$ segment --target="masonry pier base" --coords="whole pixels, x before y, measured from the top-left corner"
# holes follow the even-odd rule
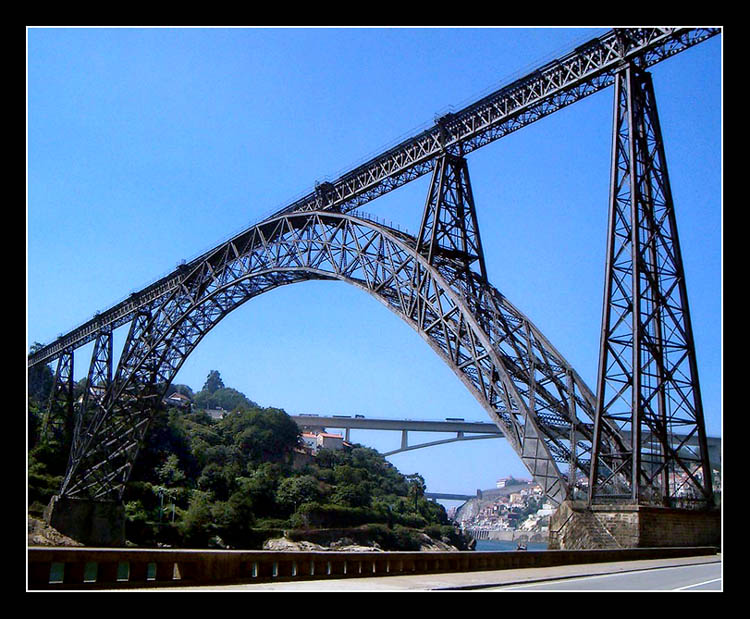
[[[61,533],[87,546],[102,547],[121,547],[125,545],[125,512],[123,503],[100,501],[54,496],[45,510],[44,519],[48,524]]]
[[[599,505],[589,506],[585,502],[565,501],[550,518],[549,549],[569,550],[574,549],[633,548],[721,546],[721,509],[695,510],[639,505]]]

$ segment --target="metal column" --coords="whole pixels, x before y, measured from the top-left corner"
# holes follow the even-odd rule
[[[629,63],[616,77],[609,225],[593,448],[593,463],[589,483],[589,499],[592,504],[619,501],[676,506],[694,506],[712,503],[712,485],[695,353],[682,260],[662,138],[650,74]],[[601,434],[604,423],[616,426],[631,437],[628,445],[616,452],[602,450]],[[687,441],[697,436],[697,447],[687,445]]]

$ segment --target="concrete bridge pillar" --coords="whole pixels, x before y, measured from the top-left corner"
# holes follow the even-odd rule
[[[110,501],[100,501],[54,496],[44,513],[44,519],[48,524],[61,533],[87,546],[100,547],[120,547],[125,545],[125,510],[123,504]]]

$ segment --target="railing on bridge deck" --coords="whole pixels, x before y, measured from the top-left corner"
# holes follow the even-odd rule
[[[690,548],[641,548],[610,550],[576,550],[501,552],[484,551],[360,552],[322,551],[305,552],[222,550],[120,549],[29,547],[28,552],[28,589],[109,589],[167,587],[190,587],[225,584],[279,582],[375,576],[408,575],[555,566],[573,564],[695,556],[716,554],[717,549],[712,547]]]

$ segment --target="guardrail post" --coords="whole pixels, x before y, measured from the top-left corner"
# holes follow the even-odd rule
[[[316,578],[320,578],[325,577],[328,575],[327,569],[328,565],[326,560],[321,558],[316,557],[311,561],[313,568],[313,574]]]
[[[43,562],[31,563],[29,564],[28,583],[31,588],[43,587],[47,587],[50,581],[51,565],[51,561],[41,561]]]
[[[375,559],[374,564],[374,574],[384,574],[388,573],[388,559]]]
[[[176,568],[179,580],[189,582],[194,582],[199,580],[200,569],[200,565],[198,561],[181,560],[176,561]]]
[[[117,582],[118,578],[119,561],[100,561],[97,566],[97,577],[96,582],[103,584],[113,584]]]
[[[256,566],[255,574],[258,579],[262,579],[267,580],[271,579],[274,575],[274,571],[275,562],[271,561],[266,562],[264,561],[253,561],[255,562],[250,562]]]
[[[292,578],[299,575],[295,572],[296,562],[292,559],[281,558],[277,562],[277,572],[276,577],[286,579]]]
[[[129,564],[128,581],[136,583],[145,583],[147,579],[148,567],[148,561],[130,560]]]
[[[66,584],[79,584],[83,583],[83,578],[85,563],[83,562],[67,562],[64,564],[63,583]]]
[[[166,561],[157,561],[156,564],[155,580],[159,582],[166,582],[174,580],[175,576],[175,564],[174,560],[170,560]]]

